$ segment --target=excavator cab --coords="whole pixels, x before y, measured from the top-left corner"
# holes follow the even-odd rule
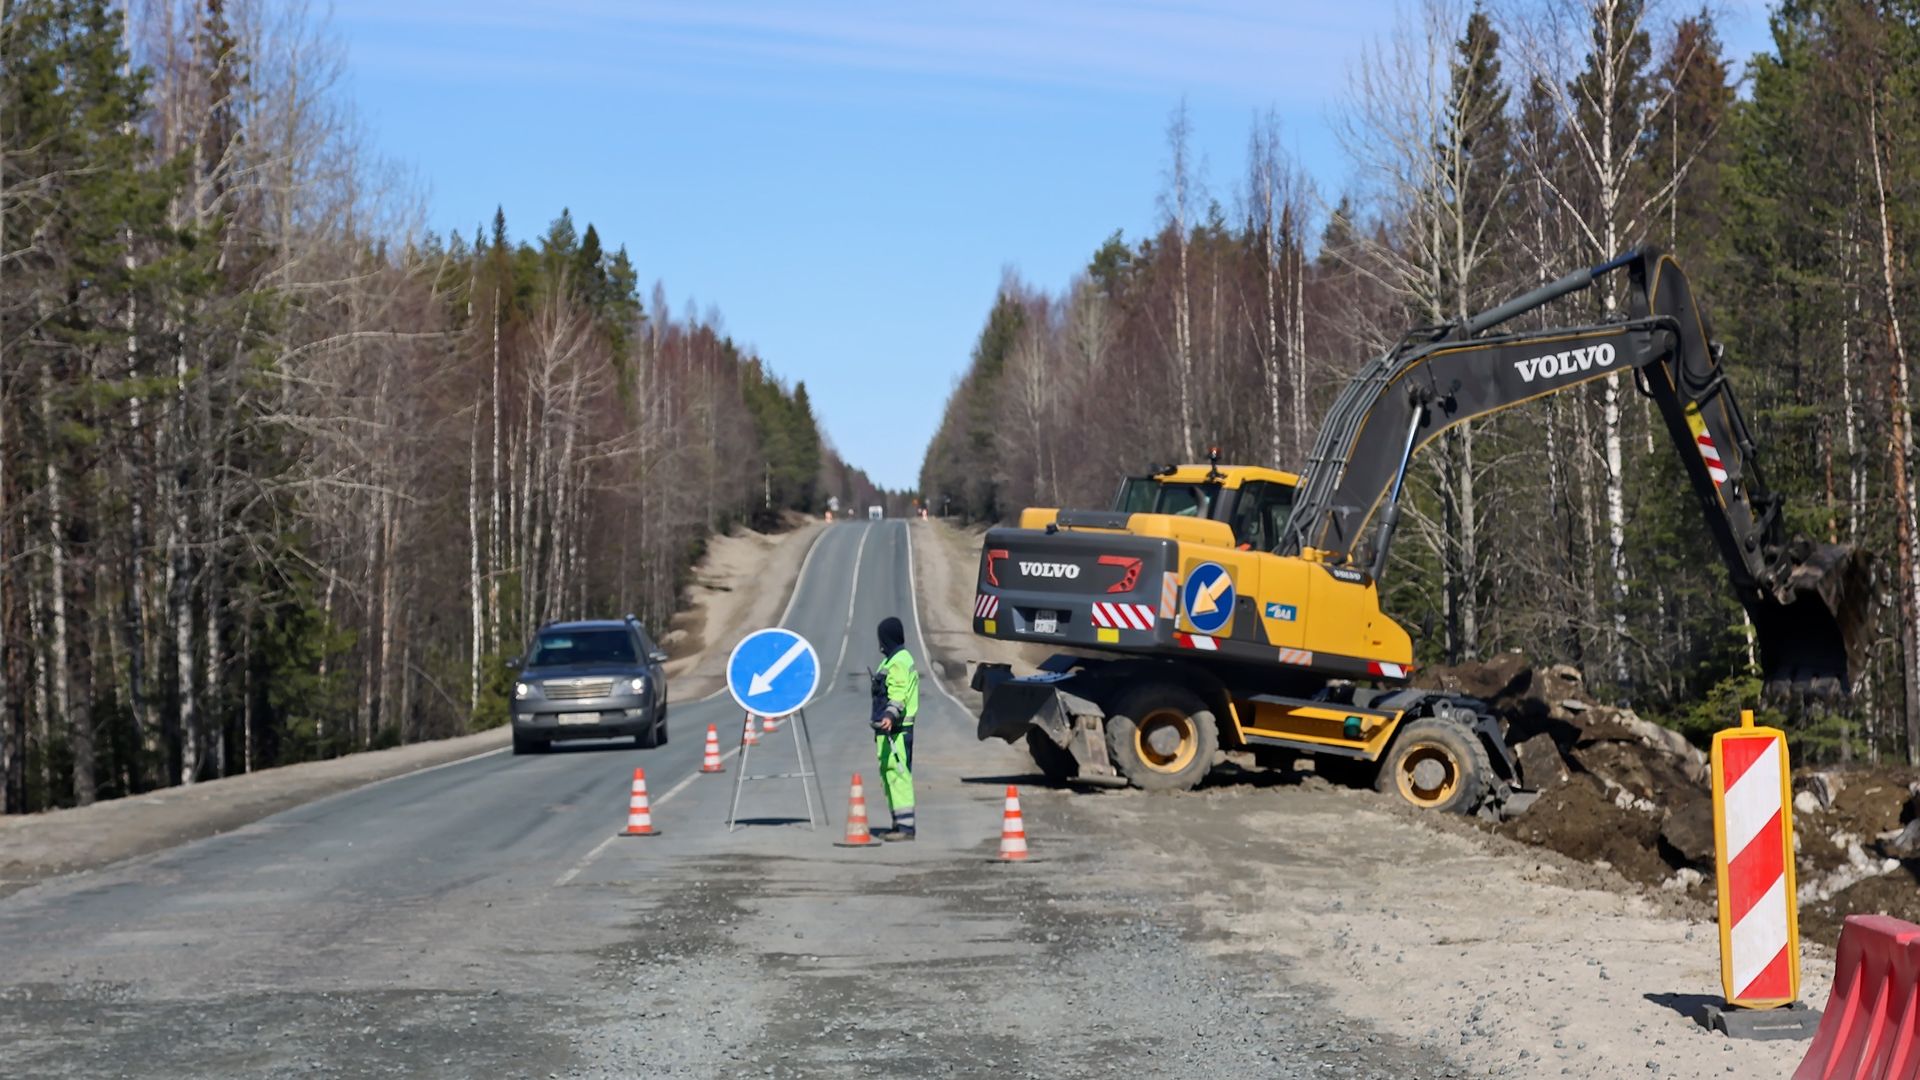
[[[1298,476],[1281,470],[1250,466],[1220,466],[1218,448],[1211,450],[1207,465],[1166,465],[1146,475],[1124,478],[1111,508],[1116,515],[1148,514],[1219,521],[1229,526],[1238,550],[1271,553],[1276,550],[1291,514]]]

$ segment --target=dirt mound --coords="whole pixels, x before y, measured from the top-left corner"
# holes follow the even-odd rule
[[[1587,863],[1608,865],[1631,881],[1657,885],[1673,873],[1659,853],[1660,820],[1654,814],[1620,808],[1597,778],[1582,773],[1548,791],[1527,812],[1498,826],[1496,831],[1516,840],[1548,848]]]
[[[1796,860],[1804,935],[1830,943],[1837,942],[1841,921],[1851,913],[1880,913],[1920,923],[1920,827],[1912,824],[1920,814],[1920,773],[1910,768],[1879,765],[1796,771],[1794,787]]]
[[[1578,670],[1562,665],[1536,669],[1520,653],[1507,653],[1484,662],[1427,670],[1417,683],[1480,698],[1503,723],[1527,785],[1544,793],[1530,809],[1493,829],[1515,840],[1552,849],[1574,859],[1608,868],[1639,885],[1676,890],[1702,902],[1713,900],[1714,844],[1708,756],[1677,733],[1592,699]],[[1902,767],[1858,767],[1796,770],[1794,806],[1797,881],[1805,932],[1814,940],[1835,941],[1845,914],[1876,911],[1920,923],[1920,771]]]
[[[1802,938],[1834,945],[1838,942],[1843,919],[1850,914],[1882,914],[1920,924],[1920,860],[1908,860],[1891,872],[1879,873],[1859,881],[1825,899],[1802,904],[1800,916]]]
[[[1683,738],[1624,709],[1600,704],[1587,693],[1581,672],[1564,664],[1537,669],[1517,651],[1472,664],[1428,669],[1418,684],[1481,698],[1502,722],[1527,786],[1541,790],[1544,796],[1522,815],[1495,828],[1503,834],[1591,863],[1605,863],[1634,883],[1699,891],[1712,874],[1713,840],[1707,757]]]

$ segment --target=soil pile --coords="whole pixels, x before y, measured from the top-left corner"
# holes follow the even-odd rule
[[[1880,913],[1920,924],[1920,823],[1920,774],[1909,768],[1880,765],[1796,770],[1794,783],[1796,859],[1803,935],[1830,943],[1837,942],[1842,920],[1849,913]]]
[[[1481,698],[1502,721],[1527,785],[1543,795],[1523,814],[1492,827],[1500,833],[1615,872],[1636,884],[1679,891],[1704,902],[1713,900],[1714,844],[1708,756],[1677,733],[1620,708],[1599,704],[1586,691],[1581,673],[1566,664],[1537,669],[1520,653],[1507,653],[1484,662],[1428,669],[1417,683]],[[1907,768],[1857,766],[1794,771],[1796,867],[1803,934],[1816,941],[1837,942],[1841,920],[1850,913],[1881,913],[1920,923],[1920,772]]]
[[[1707,756],[1676,733],[1637,716],[1632,710],[1602,705],[1587,693],[1581,672],[1565,664],[1536,669],[1521,653],[1506,653],[1484,662],[1428,669],[1417,681],[1422,685],[1479,697],[1501,720],[1527,786],[1543,793],[1529,810],[1494,827],[1504,835],[1613,870],[1638,884],[1680,890],[1704,897],[1712,879],[1714,847]]]

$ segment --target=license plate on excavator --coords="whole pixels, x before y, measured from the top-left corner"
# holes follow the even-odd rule
[[[1036,610],[1031,631],[1038,634],[1054,634],[1058,632],[1058,612],[1053,610]]]

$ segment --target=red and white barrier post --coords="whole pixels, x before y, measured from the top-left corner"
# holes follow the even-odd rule
[[[1800,980],[1789,755],[1783,731],[1754,725],[1752,711],[1743,711],[1740,726],[1715,733],[1711,757],[1722,984],[1727,1005],[1744,1009],[1768,1010],[1790,1005],[1798,1000]]]

